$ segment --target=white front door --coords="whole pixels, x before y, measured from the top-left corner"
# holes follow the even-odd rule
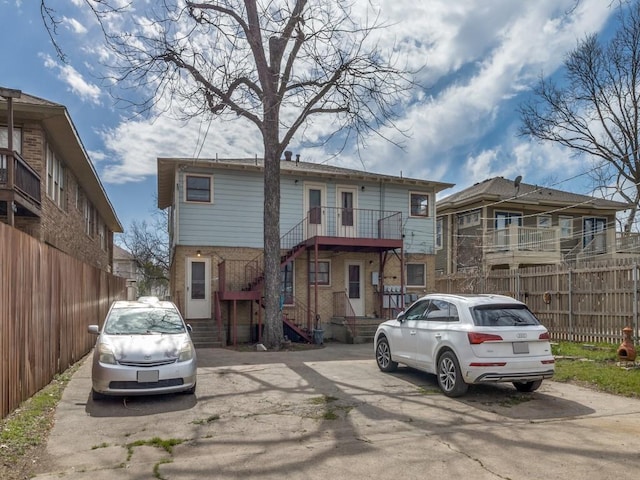
[[[305,226],[305,238],[317,236],[322,236],[326,235],[325,209],[326,205],[326,189],[325,185],[319,184],[305,183],[304,211],[304,215],[307,220]]]
[[[192,257],[187,257],[186,266],[186,287],[185,316],[188,319],[211,318],[211,308],[210,259],[206,258]]]
[[[337,211],[336,226],[337,236],[351,238],[356,237],[357,227],[357,217],[355,208],[357,208],[357,188],[352,186],[338,186],[336,192]]]
[[[362,262],[346,262],[345,269],[345,289],[350,302],[356,316],[364,316],[364,291],[363,276],[364,268]]]

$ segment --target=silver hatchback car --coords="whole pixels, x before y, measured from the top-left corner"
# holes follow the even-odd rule
[[[190,327],[186,325],[176,306],[171,301],[115,301],[108,312],[101,332],[98,325],[89,325],[88,331],[98,336],[93,355],[92,376],[92,394],[95,401],[108,396],[129,396],[181,392],[193,394],[196,388],[197,364],[196,352],[190,337]]]

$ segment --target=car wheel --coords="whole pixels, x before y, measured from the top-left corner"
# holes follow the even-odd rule
[[[513,382],[514,387],[520,392],[532,392],[536,390],[541,386],[542,382],[542,380],[536,380],[538,381],[520,382]]]
[[[376,361],[378,366],[381,371],[386,372],[392,372],[397,369],[398,363],[392,360],[390,347],[387,339],[383,335],[378,341],[376,348]]]
[[[107,396],[92,389],[92,399],[94,402],[97,401],[101,401],[107,399]]]
[[[458,361],[455,355],[450,350],[442,354],[438,360],[437,377],[439,386],[445,395],[449,397],[458,397],[465,394],[468,389],[468,385],[463,380]]]

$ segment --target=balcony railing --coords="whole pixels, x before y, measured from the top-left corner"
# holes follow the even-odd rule
[[[36,205],[41,206],[41,198],[40,177],[36,171],[27,164],[17,152],[13,152],[7,149],[0,149],[0,188],[11,188]],[[12,186],[9,177],[9,165],[13,166],[13,179]]]
[[[490,253],[507,251],[514,252],[560,252],[559,228],[542,228],[523,227],[512,225],[507,228],[494,230],[487,235],[485,245],[485,251]]]
[[[291,252],[309,238],[320,236],[324,237],[357,238],[384,240],[402,240],[402,212],[362,209],[354,209],[331,207],[319,207],[310,210],[307,217],[293,227],[280,238],[280,246],[283,252]],[[264,257],[262,252],[250,261],[240,260],[225,260],[219,264],[220,289],[228,291],[240,291],[253,289],[262,278]]]

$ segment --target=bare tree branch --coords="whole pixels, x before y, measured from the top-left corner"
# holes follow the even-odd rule
[[[618,28],[613,38],[607,43],[602,42],[597,35],[587,35],[565,59],[565,73],[561,85],[541,78],[534,91],[534,98],[520,106],[522,125],[519,133],[541,140],[553,142],[567,148],[577,155],[583,155],[592,159],[597,165],[592,174],[594,189],[613,197],[621,197],[632,204],[631,212],[626,220],[625,231],[629,231],[634,222],[640,199],[640,93],[640,2],[619,1],[618,6]]]

